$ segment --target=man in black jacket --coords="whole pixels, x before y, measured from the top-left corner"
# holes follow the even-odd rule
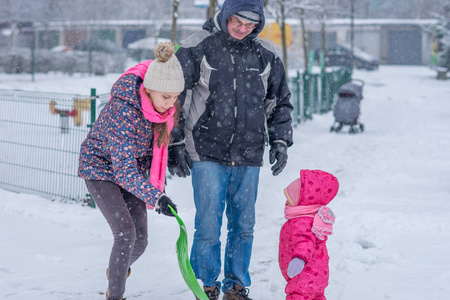
[[[269,160],[272,165],[273,175],[278,175],[287,164],[287,148],[293,144],[292,137],[290,92],[288,88],[283,64],[271,45],[257,36],[265,26],[262,0],[226,0],[217,15],[204,23],[202,31],[195,33],[185,40],[176,54],[183,68],[186,86],[179,99],[183,111],[178,127],[174,130],[172,143],[169,149],[169,171],[183,178],[190,174],[191,169],[196,210],[194,239],[191,254],[191,264],[197,278],[202,280],[209,299],[218,299],[221,283],[217,280],[221,270],[221,255],[220,236],[223,214],[226,209],[228,235],[225,253],[223,286],[224,299],[249,299],[247,286],[250,286],[249,266],[251,257],[255,219],[255,205],[259,180],[259,172],[262,165],[265,145],[270,144]]]

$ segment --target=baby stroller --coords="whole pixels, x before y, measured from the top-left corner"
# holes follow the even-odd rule
[[[345,124],[350,126],[349,133],[352,134],[364,131],[364,124],[359,123],[360,107],[360,102],[362,99],[362,91],[364,84],[363,80],[357,80],[355,79],[351,82],[346,83],[339,88],[338,93],[338,99],[335,104],[333,109],[333,113],[335,118],[335,122],[330,129],[331,132],[340,132]]]

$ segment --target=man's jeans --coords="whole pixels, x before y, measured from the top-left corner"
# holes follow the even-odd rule
[[[217,280],[221,271],[221,249],[220,236],[224,209],[226,209],[228,235],[225,251],[223,290],[225,292],[233,288],[234,283],[244,286],[251,286],[250,275],[248,271],[252,252],[253,232],[255,221],[255,206],[258,188],[260,167],[234,167],[224,166],[217,163],[205,161],[195,161],[192,167],[192,180],[196,210],[194,239],[191,254],[191,264],[197,278],[202,280],[204,286],[216,286],[220,288],[221,283]]]

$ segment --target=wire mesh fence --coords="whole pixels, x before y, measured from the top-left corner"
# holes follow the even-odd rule
[[[89,126],[95,120],[96,104],[106,100],[110,95],[102,95],[97,101],[97,96],[0,89],[0,101],[2,109],[0,113],[0,187],[9,191],[31,193],[54,199],[74,199],[79,200],[85,198],[87,192],[83,180],[77,176],[78,159],[80,145],[89,131]]]

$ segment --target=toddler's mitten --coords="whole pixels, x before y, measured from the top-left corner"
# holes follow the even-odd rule
[[[155,210],[160,214],[162,213],[163,215],[170,216],[174,216],[172,212],[168,206],[169,204],[177,213],[177,209],[176,206],[172,201],[170,198],[165,195],[162,195],[159,199],[157,203],[156,208]]]
[[[292,278],[301,273],[305,265],[305,264],[304,260],[297,258],[293,258],[289,264],[288,267],[287,273],[290,278]]]

